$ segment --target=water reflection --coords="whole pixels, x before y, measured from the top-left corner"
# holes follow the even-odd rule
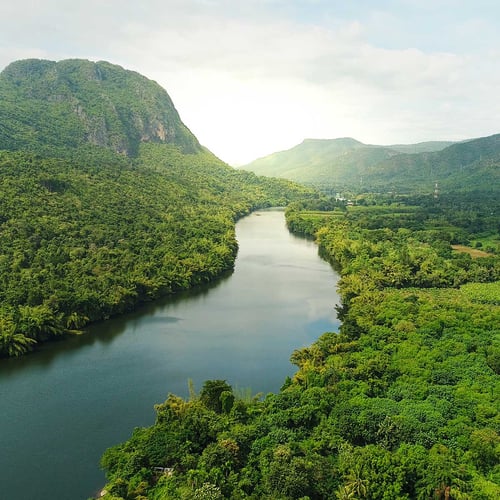
[[[79,350],[84,347],[89,347],[95,344],[111,344],[124,332],[129,328],[136,326],[141,319],[146,317],[150,323],[174,323],[182,319],[161,314],[166,305],[174,305],[188,299],[195,302],[197,298],[201,299],[230,278],[233,273],[232,270],[225,273],[213,282],[201,285],[188,291],[182,291],[174,295],[164,297],[156,301],[144,304],[134,311],[110,319],[106,321],[97,322],[89,326],[79,335],[67,335],[55,338],[50,342],[38,346],[36,350],[20,358],[1,359],[0,364],[0,381],[4,381],[9,375],[17,370],[22,370],[24,366],[33,366],[47,367],[59,356],[68,354],[72,351]]]

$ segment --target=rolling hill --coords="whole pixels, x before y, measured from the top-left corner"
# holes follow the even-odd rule
[[[441,189],[452,191],[498,191],[500,187],[500,134],[491,136],[454,144],[440,151],[415,154],[402,154],[391,158],[377,164],[366,176],[366,183],[376,188],[387,186],[400,191],[419,190],[430,189],[436,182]]]
[[[309,139],[289,150],[276,153],[257,160],[243,167],[258,174],[285,178],[317,186],[329,190],[395,190],[406,192],[432,190],[436,182],[443,188],[453,190],[490,190],[499,184],[498,169],[500,162],[500,135],[471,140],[455,144],[446,142],[431,142],[408,145],[380,146],[363,144],[353,139],[314,140]]]

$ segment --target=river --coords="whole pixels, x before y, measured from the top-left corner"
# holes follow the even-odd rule
[[[16,500],[83,500],[95,494],[105,480],[98,461],[105,449],[128,438],[134,427],[151,425],[154,421],[153,405],[164,401],[170,392],[186,397],[190,377],[198,391],[206,379],[226,379],[234,388],[251,388],[253,393],[277,392],[286,376],[294,374],[295,368],[289,361],[292,351],[313,342],[323,331],[338,331],[338,321],[335,312],[337,274],[318,255],[314,242],[291,235],[286,229],[283,211],[270,210],[256,212],[240,220],[236,227],[239,249],[234,273],[205,288],[152,303],[133,313],[90,326],[86,334],[46,345],[37,352],[21,358],[0,361],[0,498]]]

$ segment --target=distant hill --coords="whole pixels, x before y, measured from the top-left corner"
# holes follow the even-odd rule
[[[451,141],[429,141],[413,144],[399,144],[387,146],[386,147],[401,153],[407,153],[411,154],[418,153],[440,151],[455,143]]]
[[[418,190],[429,190],[437,182],[440,189],[463,191],[498,191],[500,187],[500,133],[492,136],[476,139],[454,144],[440,151],[415,154],[402,154],[380,162],[365,174],[366,185],[376,188],[388,187],[399,191]]]
[[[89,144],[100,146],[131,156],[137,155],[140,143],[149,142],[172,144],[179,146],[184,153],[194,153],[200,151],[201,147],[196,138],[182,122],[167,92],[156,83],[137,73],[106,62],[94,62],[74,59],[57,62],[44,60],[30,59],[13,62],[0,73],[0,149],[17,150],[42,150],[63,152],[67,149]]]
[[[340,187],[359,185],[364,175],[374,166],[403,152],[418,151],[434,151],[453,143],[441,142],[431,142],[412,145],[381,146],[377,145],[368,145],[351,138],[339,138],[337,139],[306,139],[300,144],[288,150],[275,153],[256,160],[242,167],[261,175],[285,178],[300,182],[323,186],[334,185]]]
[[[241,168],[253,171],[260,174],[270,176],[294,178],[296,180],[307,181],[311,176],[309,172],[317,168],[322,169],[328,161],[364,147],[365,145],[351,138],[343,138],[334,140],[306,139],[300,144],[288,150],[275,153],[259,159]]]
[[[415,144],[383,146],[367,145],[353,139],[313,140],[309,139],[286,151],[278,152],[257,160],[242,167],[258,174],[279,177],[314,185],[325,189],[378,190],[420,191],[432,189],[435,183],[444,188],[461,190],[469,188],[490,190],[498,185],[498,168],[500,156],[499,135],[456,143],[442,141],[434,141]]]

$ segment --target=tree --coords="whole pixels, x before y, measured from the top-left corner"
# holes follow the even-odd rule
[[[232,394],[232,387],[224,380],[210,380],[205,382],[200,392],[200,401],[204,404],[206,408],[210,409],[218,413],[222,413],[223,409],[223,399],[226,406],[229,404],[230,399],[229,394]],[[224,397],[221,396],[225,393]]]
[[[0,356],[20,356],[31,350],[36,343],[36,340],[26,336],[21,333],[16,333],[14,323],[10,318],[0,317]]]

